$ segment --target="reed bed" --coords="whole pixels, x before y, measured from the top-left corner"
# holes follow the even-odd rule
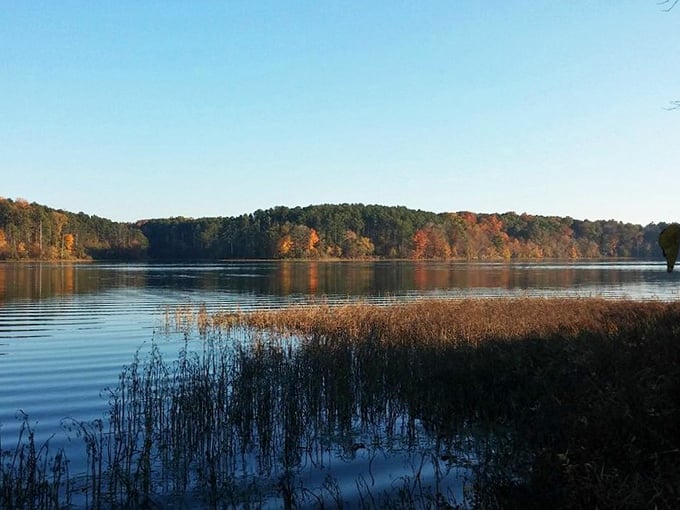
[[[415,342],[428,345],[475,345],[488,340],[509,340],[550,335],[573,336],[584,331],[614,333],[621,327],[636,320],[636,314],[648,314],[664,308],[663,303],[645,303],[596,299],[563,299],[519,298],[515,299],[432,300],[423,300],[407,303],[396,303],[386,306],[359,303],[337,306],[315,306],[262,311],[217,313],[197,325],[204,327],[230,328],[236,326],[250,327],[261,330],[317,336],[344,337],[360,342],[368,338],[378,337],[389,343]]]
[[[470,423],[487,431],[511,430],[510,450],[504,461],[508,469],[496,472],[483,469],[484,462],[479,462],[476,497],[480,506],[506,506],[526,496],[525,504],[596,507],[677,507],[680,500],[680,437],[680,303],[621,301],[597,299],[426,300],[383,307],[366,304],[309,307],[236,314],[214,314],[212,324],[218,328],[250,328],[299,337],[304,355],[318,357],[308,365],[321,375],[327,365],[339,381],[347,381],[356,391],[351,399],[369,416],[384,402],[399,402],[437,438],[461,438]],[[526,451],[531,452],[529,465],[512,459],[526,459]]]
[[[69,476],[68,461],[62,448],[54,454],[50,453],[49,439],[41,444],[36,444],[34,429],[31,425],[28,416],[22,411],[18,411],[22,423],[14,449],[6,448],[0,440],[0,508],[14,509],[35,508],[56,510],[70,507],[72,484]]]
[[[675,508],[680,500],[680,303],[613,301],[594,299],[506,299],[500,300],[427,301],[379,306],[364,304],[310,307],[243,313],[214,313],[186,308],[166,314],[166,328],[184,332],[186,343],[176,359],[165,360],[155,343],[147,354],[139,353],[122,372],[117,386],[108,390],[110,410],[105,418],[90,423],[68,422],[71,433],[82,438],[89,469],[77,478],[77,490],[90,508],[170,507],[245,508],[547,508]],[[326,466],[365,458],[370,467],[376,458],[391,455],[411,458],[413,469],[385,488],[374,481],[380,474],[370,470],[349,487]],[[66,484],[64,474],[40,486],[64,507],[66,496],[53,490]],[[2,475],[8,480],[17,480],[17,470],[6,461],[15,453],[3,450]],[[12,501],[23,482],[13,482],[0,503]],[[308,482],[314,472],[325,477],[322,482]]]

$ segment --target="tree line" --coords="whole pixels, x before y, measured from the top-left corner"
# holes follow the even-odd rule
[[[138,259],[146,256],[149,242],[137,226],[115,222],[100,217],[54,209],[35,203],[30,203],[24,199],[15,200],[0,198],[0,259],[11,260],[26,259],[49,260],[98,259]]]
[[[202,218],[198,219],[174,218],[139,222],[139,226],[149,241],[149,256],[156,259],[187,258],[227,259],[232,258],[384,258],[485,260],[513,259],[630,257],[645,258],[659,257],[658,236],[665,223],[643,226],[611,220],[576,220],[569,217],[541,216],[509,212],[501,214],[477,214],[469,212],[436,213],[399,207],[356,204],[325,205],[289,208],[277,207],[235,217]]]
[[[644,226],[611,220],[578,220],[568,217],[531,215],[512,212],[497,214],[478,214],[470,212],[437,213],[400,207],[356,204],[328,204],[289,208],[281,206],[238,216],[191,219],[181,217],[140,221],[133,224],[116,222],[82,213],[76,214],[21,200],[0,199],[0,259],[161,259],[199,259],[382,258],[478,260],[623,257],[650,258],[659,256],[658,234],[668,224],[662,223]]]

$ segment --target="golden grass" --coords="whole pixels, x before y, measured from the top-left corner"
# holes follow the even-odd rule
[[[363,303],[335,306],[290,307],[274,311],[214,313],[185,306],[166,311],[166,328],[186,332],[186,343],[177,360],[166,362],[155,344],[146,360],[138,357],[121,373],[118,386],[110,391],[108,420],[74,424],[87,446],[89,498],[105,507],[138,507],[163,497],[183,498],[210,507],[255,507],[274,498],[285,508],[332,501],[340,494],[315,493],[301,485],[301,471],[318,452],[341,449],[351,455],[354,445],[387,454],[389,450],[427,448],[434,461],[468,458],[472,479],[465,501],[454,501],[435,491],[398,492],[384,505],[393,508],[612,508],[680,508],[680,303],[563,299],[524,299],[422,300],[385,306]],[[1,463],[0,481],[13,481],[0,496],[0,507],[25,497],[23,470],[10,463]],[[59,463],[54,473],[44,470],[42,489],[31,500],[39,501],[64,479]],[[63,508],[59,492],[35,508]],[[279,479],[275,488],[259,484],[266,477]],[[2,452],[4,458],[14,458],[25,449]],[[379,497],[378,491],[363,489],[363,496]],[[256,459],[256,467],[245,462],[246,453]],[[197,331],[204,342],[191,341]]]
[[[237,326],[271,331],[283,334],[295,334],[319,336],[340,336],[357,341],[368,338],[378,338],[386,342],[402,342],[406,340],[437,345],[476,344],[485,340],[508,340],[552,336],[572,337],[585,331],[614,335],[622,325],[637,321],[640,315],[657,315],[671,308],[680,309],[680,305],[658,302],[616,301],[600,299],[563,299],[519,298],[511,299],[428,300],[384,306],[363,303],[337,306],[290,307],[277,310],[230,313],[196,314],[198,327],[231,328]]]
[[[360,402],[378,408],[385,399],[403,402],[411,415],[420,416],[438,436],[455,434],[463,423],[501,423],[512,428],[515,438],[533,453],[532,468],[523,482],[498,479],[480,481],[475,490],[480,507],[502,508],[518,504],[564,508],[624,508],[643,507],[672,508],[680,506],[680,334],[680,302],[615,301],[599,299],[520,299],[427,300],[386,306],[355,304],[340,306],[293,307],[275,311],[212,314],[210,325],[221,330],[241,327],[295,336],[300,339],[305,368],[322,374],[333,373],[332,381],[356,381]]]

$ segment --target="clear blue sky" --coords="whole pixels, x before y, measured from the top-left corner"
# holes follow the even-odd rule
[[[231,216],[279,205],[356,202],[406,206],[430,211],[519,212],[642,223],[680,220],[680,111],[665,111],[672,100],[680,100],[680,6],[666,14],[655,0],[579,1],[256,1],[28,1],[0,0],[0,196],[26,199],[54,207],[125,221],[166,216]]]

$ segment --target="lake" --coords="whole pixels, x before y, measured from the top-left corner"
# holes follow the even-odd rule
[[[50,443],[61,447],[70,443],[62,425],[65,417],[86,420],[101,418],[108,404],[105,388],[115,386],[123,366],[130,363],[138,349],[144,350],[155,338],[166,356],[173,358],[184,344],[184,335],[162,333],[164,312],[181,305],[206,306],[208,310],[244,310],[358,301],[381,303],[435,297],[446,299],[533,296],[558,297],[603,297],[608,299],[673,300],[680,298],[680,275],[666,273],[664,261],[625,261],[514,263],[400,262],[281,262],[270,261],[179,264],[32,263],[28,264],[0,263],[0,432],[3,449],[13,445],[20,427],[19,410],[27,414],[36,431],[36,439],[41,442],[54,435]],[[79,459],[73,459],[73,467],[77,468]]]

